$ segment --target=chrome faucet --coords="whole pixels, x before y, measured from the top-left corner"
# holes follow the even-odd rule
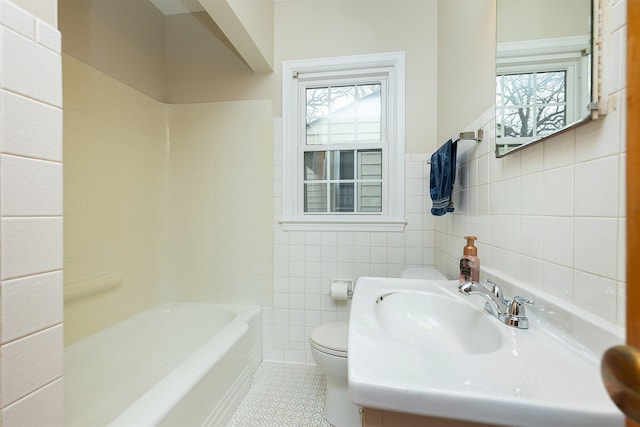
[[[509,300],[505,299],[502,291],[500,287],[489,279],[486,280],[487,285],[476,282],[465,282],[459,285],[458,291],[466,296],[475,295],[479,295],[485,299],[485,310],[502,322],[507,325],[522,329],[527,329],[529,325],[526,315],[525,305],[533,305],[533,301],[517,296]]]

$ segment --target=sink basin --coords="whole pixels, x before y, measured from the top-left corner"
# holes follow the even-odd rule
[[[464,296],[458,292],[458,281],[360,277],[355,288],[350,311],[348,351],[349,356],[348,377],[349,397],[356,404],[364,407],[501,426],[537,427],[542,426],[567,427],[623,427],[623,415],[611,401],[601,380],[599,365],[601,344],[617,343],[622,340],[622,331],[611,329],[576,310],[570,311],[566,302],[553,300],[540,294],[531,294],[536,304],[527,310],[530,329],[517,329],[503,324],[484,310],[485,299],[477,296]]]
[[[475,354],[494,352],[501,347],[502,341],[501,336],[497,328],[501,326],[484,312],[458,299],[433,293],[401,291],[403,292],[394,292],[381,296],[376,300],[375,313],[376,319],[382,328],[391,336],[404,343],[418,346],[422,351],[431,352]]]

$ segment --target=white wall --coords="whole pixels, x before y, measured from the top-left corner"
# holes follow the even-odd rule
[[[6,0],[0,0],[0,100],[0,161],[2,165],[0,184],[1,251],[0,286],[0,424],[6,427],[28,425],[63,426],[62,356],[63,352],[62,313],[62,112],[60,34],[55,27],[55,2],[38,6],[33,10],[40,16],[35,16]]]
[[[609,105],[609,114],[591,123],[498,160],[493,155],[495,140],[493,109],[477,116],[467,127],[484,127],[486,139],[476,146],[469,141],[460,146],[468,153],[460,157],[455,191],[456,213],[436,219],[436,264],[451,277],[457,276],[457,264],[464,245],[463,235],[474,234],[478,236],[478,251],[483,265],[568,301],[608,321],[624,325],[625,311],[625,82],[624,74],[625,52],[626,1],[605,2],[606,29],[603,64],[603,102]]]
[[[281,156],[282,144],[281,119],[276,118],[274,124],[274,249],[273,288],[273,307],[266,307],[263,315],[264,329],[264,359],[269,360],[314,364],[309,347],[310,332],[316,326],[324,322],[348,319],[351,301],[336,301],[329,297],[331,278],[352,279],[362,276],[397,277],[405,268],[417,266],[434,266],[434,245],[433,218],[425,213],[431,208],[428,200],[428,176],[425,166],[428,156],[424,154],[406,154],[405,159],[405,217],[408,223],[404,232],[283,232],[278,223],[281,218]]]

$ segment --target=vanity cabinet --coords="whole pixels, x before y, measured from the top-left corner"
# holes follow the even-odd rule
[[[411,414],[371,408],[362,408],[362,426],[365,427],[459,427],[494,427],[493,425],[480,423],[434,417]]]

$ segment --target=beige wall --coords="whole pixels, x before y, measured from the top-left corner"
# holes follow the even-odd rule
[[[85,63],[157,100],[166,100],[164,36],[164,15],[148,1],[59,0],[59,27],[62,34],[62,48],[64,52]]]
[[[589,34],[591,27],[591,0],[531,0],[527,1],[517,0],[497,0],[498,19],[497,28],[497,42],[531,40],[572,36]]]
[[[438,24],[437,1],[408,1],[396,2],[380,0],[370,0],[365,9],[359,1],[297,1],[277,2],[275,10],[276,79],[273,83],[274,114],[279,117],[281,93],[280,64],[284,60],[316,58],[381,52],[406,51],[406,140],[405,145],[407,153],[422,153],[435,148],[437,123],[437,38]]]
[[[166,35],[166,58],[165,67],[167,79],[167,101],[176,104],[202,102],[254,99],[268,99],[272,97],[272,83],[275,77],[270,73],[253,73],[213,21],[209,17],[205,11],[199,13],[168,16],[165,21]]]
[[[412,1],[395,2],[371,0],[364,9],[359,2],[343,1],[316,2],[302,1],[276,2],[274,8],[275,73],[253,73],[206,13],[166,16],[161,25],[160,19],[141,5],[131,10],[121,2],[98,2],[93,6],[93,0],[61,0],[60,22],[65,52],[156,99],[172,103],[185,103],[261,99],[273,99],[273,116],[280,116],[281,80],[280,65],[283,60],[396,51],[406,51],[407,86],[406,107],[406,148],[408,153],[418,153],[433,149],[436,143],[437,55],[437,1],[418,2]],[[121,19],[123,15],[135,15],[136,19]],[[123,41],[113,44],[113,40],[129,40],[129,48]],[[164,54],[158,50],[164,44]]]
[[[478,116],[479,112],[483,112],[495,103],[495,28],[495,0],[440,0],[438,4],[438,49],[437,64],[438,68],[437,83],[437,125],[438,145],[462,131],[473,131],[477,130],[463,128]]]

